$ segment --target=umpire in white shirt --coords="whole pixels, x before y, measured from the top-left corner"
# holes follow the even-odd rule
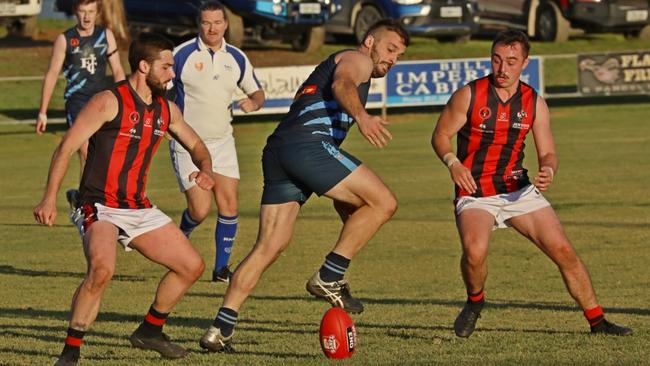
[[[249,60],[241,50],[226,43],[224,35],[228,27],[225,7],[217,1],[206,1],[199,9],[198,20],[200,31],[198,36],[176,47],[174,51],[174,70],[175,102],[182,109],[185,119],[203,140],[211,153],[215,183],[211,192],[202,190],[189,180],[189,174],[196,169],[188,152],[175,140],[169,146],[173,165],[181,190],[185,194],[188,206],[182,214],[180,227],[187,237],[210,214],[213,196],[218,209],[215,231],[216,254],[212,280],[228,283],[231,275],[228,264],[237,229],[238,215],[238,197],[239,170],[233,134],[231,108],[233,94],[239,87],[248,97],[237,102],[240,109],[247,113],[260,109],[266,99]]]

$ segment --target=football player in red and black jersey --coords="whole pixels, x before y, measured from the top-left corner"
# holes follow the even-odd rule
[[[455,207],[456,221],[462,244],[461,270],[468,296],[466,304],[454,323],[455,333],[460,337],[470,337],[485,302],[484,287],[487,276],[487,258],[489,242],[492,230],[501,227],[513,227],[542,250],[558,267],[570,294],[582,309],[593,333],[602,333],[616,335],[631,335],[633,330],[607,322],[597,300],[587,269],[570,243],[553,209],[541,193],[549,188],[558,169],[558,161],[550,125],[549,111],[545,101],[533,88],[520,80],[521,73],[527,65],[530,46],[527,36],[523,32],[511,30],[498,33],[492,45],[491,62],[492,74],[471,82],[455,92],[443,110],[432,136],[432,147],[449,169],[456,191]],[[535,142],[539,169],[532,183],[523,167],[525,137],[531,130]],[[451,139],[457,135],[457,151],[453,153]]]
[[[43,200],[34,208],[34,216],[39,223],[52,226],[57,218],[56,197],[71,157],[85,142],[89,140],[88,157],[80,187],[80,206],[74,219],[82,235],[84,251],[88,264],[86,276],[73,296],[71,317],[63,351],[56,365],[77,365],[83,336],[97,316],[102,295],[114,273],[116,260],[115,241],[119,242],[128,250],[135,249],[152,261],[169,269],[160,282],[153,302],[143,322],[129,338],[134,347],[155,350],[168,359],[186,356],[187,350],[170,342],[162,329],[168,315],[192,284],[198,280],[204,269],[203,260],[177,226],[146,197],[145,189],[150,161],[167,131],[188,150],[199,170],[191,173],[190,178],[202,189],[210,190],[214,183],[211,172],[212,162],[206,147],[190,126],[186,124],[178,107],[164,98],[165,86],[173,77],[173,44],[163,37],[144,34],[131,44],[129,51],[129,63],[133,72],[129,78],[94,96],[82,110],[54,153]]]

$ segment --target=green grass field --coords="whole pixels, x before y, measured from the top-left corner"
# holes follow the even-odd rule
[[[446,168],[435,159],[428,142],[437,114],[391,114],[393,141],[388,149],[375,151],[355,130],[344,146],[375,170],[395,192],[401,204],[397,214],[353,261],[348,276],[354,294],[364,300],[367,311],[354,317],[359,337],[359,349],[352,359],[337,363],[348,365],[512,364],[551,365],[646,365],[650,355],[650,309],[648,305],[650,202],[647,192],[650,148],[650,103],[551,107],[561,168],[548,195],[590,272],[600,300],[611,320],[635,328],[635,335],[624,339],[589,335],[586,321],[565,290],[557,269],[535,247],[510,229],[494,233],[489,262],[488,303],[473,337],[463,340],[453,335],[452,323],[464,300],[464,291],[458,268],[460,249],[452,215],[452,189]],[[127,338],[146,312],[163,269],[150,263],[137,253],[125,253],[116,245],[119,254],[115,278],[106,292],[99,317],[82,347],[82,365],[323,365],[331,363],[321,355],[318,339],[318,324],[328,305],[307,295],[303,284],[319,265],[336,239],[340,225],[328,199],[312,198],[302,210],[292,244],[265,276],[242,310],[236,336],[237,355],[208,354],[199,349],[197,341],[221,304],[224,286],[210,283],[207,271],[171,316],[165,331],[192,352],[186,359],[174,362],[163,361],[154,353],[132,349]],[[74,228],[68,224],[63,191],[59,195],[59,217],[54,228],[37,226],[30,211],[41,198],[51,153],[62,136],[62,131],[36,137],[31,126],[0,126],[0,192],[0,225],[3,235],[0,269],[0,365],[48,365],[59,355],[65,335],[70,299],[85,270],[85,260]],[[240,226],[232,262],[237,264],[249,250],[257,234],[257,218],[261,188],[260,150],[274,123],[248,123],[235,125],[242,174]],[[184,197],[178,192],[164,144],[158,153],[151,170],[148,193],[152,200],[177,221],[184,206]],[[194,233],[192,240],[210,266],[213,259],[212,222],[207,222]],[[74,159],[63,187],[75,186],[79,169]],[[529,139],[527,168],[536,171],[533,144]]]

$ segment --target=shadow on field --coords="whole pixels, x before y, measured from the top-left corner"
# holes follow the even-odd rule
[[[0,38],[0,48],[22,48],[45,47],[49,47],[53,45],[53,41],[49,40],[35,40],[31,38],[5,36],[7,37]]]
[[[514,300],[501,300],[493,299],[486,303],[486,309],[526,309],[537,310],[558,311],[575,312],[579,311],[577,306],[553,303],[535,302],[534,303]],[[428,299],[424,298],[412,299],[405,298],[395,299],[388,298],[376,299],[364,297],[358,297],[364,304],[385,305],[397,305],[401,306],[420,305],[445,306],[451,307],[459,309],[464,305],[464,301],[456,300]],[[262,295],[253,295],[248,298],[263,301],[293,301],[316,302],[321,302],[323,301],[307,295],[303,296],[284,296]],[[616,313],[633,315],[650,316],[650,309],[630,308],[623,308],[607,307],[607,313]],[[215,293],[198,292],[193,293],[188,293],[186,297],[214,297]]]
[[[0,114],[8,117],[15,120],[33,120],[36,124],[36,117],[38,114],[38,109],[22,109],[0,108]],[[48,119],[65,119],[65,112],[62,110],[48,110]],[[54,123],[48,123],[47,130],[53,129],[60,124],[65,129],[66,123]]]
[[[0,275],[13,275],[31,277],[66,277],[83,279],[85,274],[80,272],[54,271],[43,271],[28,269],[17,268],[9,265],[0,265]],[[147,280],[147,277],[127,275],[113,275],[113,281],[139,282],[143,282]]]

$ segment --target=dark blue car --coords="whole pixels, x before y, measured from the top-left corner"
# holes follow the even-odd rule
[[[391,18],[399,20],[404,27],[413,35],[419,35],[435,37],[442,41],[456,41],[467,40],[475,29],[475,24],[473,20],[473,7],[471,1],[461,0],[338,0],[341,6],[340,11],[333,16],[326,26],[327,32],[332,34],[353,35],[360,42],[369,26],[378,20],[384,18]]]

